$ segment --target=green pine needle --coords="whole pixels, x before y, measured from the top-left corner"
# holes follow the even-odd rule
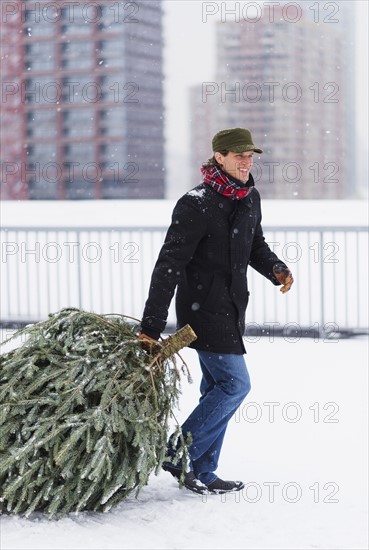
[[[12,336],[26,335],[26,341],[19,347],[1,356],[0,431],[2,454],[0,460],[0,510],[7,513],[15,513],[28,516],[33,512],[44,512],[50,517],[62,517],[69,513],[88,510],[105,511],[147,484],[150,474],[159,471],[165,455],[170,420],[178,400],[180,376],[173,357],[162,361],[158,355],[155,360],[144,350],[136,336],[137,327],[121,316],[103,316],[70,307],[50,316],[46,321],[26,327]],[[187,458],[187,449],[183,436],[179,434],[182,444],[179,457]]]

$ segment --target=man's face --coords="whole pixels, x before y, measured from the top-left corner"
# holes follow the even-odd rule
[[[250,173],[253,163],[253,159],[254,151],[245,151],[247,152],[240,153],[230,152],[225,156],[218,152],[214,154],[217,161],[221,166],[224,171],[244,183],[248,181]]]

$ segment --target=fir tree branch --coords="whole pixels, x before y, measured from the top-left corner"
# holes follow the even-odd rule
[[[175,353],[185,344],[183,338],[169,337],[163,341],[161,352],[153,357],[144,350],[136,335],[136,327],[117,314],[100,315],[73,308],[66,308],[52,315],[46,320],[17,331],[12,337],[26,335],[26,341],[16,349],[1,356],[1,447],[4,451],[0,460],[0,511],[30,515],[35,511],[47,513],[51,517],[60,517],[73,511],[86,510],[102,511],[109,509],[134,491],[138,492],[147,482],[152,472],[158,472],[165,455],[170,418],[175,418],[173,411],[179,396],[180,373],[175,361]],[[186,459],[186,439],[181,434],[179,455]]]

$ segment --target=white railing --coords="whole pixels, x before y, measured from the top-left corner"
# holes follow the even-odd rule
[[[1,317],[3,327],[45,319],[49,313],[65,307],[76,307],[101,313],[120,313],[140,319],[146,298],[152,270],[165,235],[166,228],[148,227],[98,227],[94,228],[72,227],[10,227],[1,229]],[[263,334],[283,331],[293,334],[300,331],[312,334],[366,331],[368,326],[368,232],[366,227],[295,227],[264,227],[264,234],[271,248],[290,266],[295,278],[295,283],[290,293],[282,295],[277,288],[250,268],[248,273],[250,294],[250,300],[246,318],[248,332]],[[174,303],[169,311],[168,326],[175,325]]]

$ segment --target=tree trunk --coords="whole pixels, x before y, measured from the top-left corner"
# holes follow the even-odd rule
[[[167,338],[163,341],[162,346],[160,353],[161,357],[164,359],[168,358],[176,353],[181,349],[187,346],[192,342],[198,338],[195,333],[190,326],[187,324],[177,332]]]

